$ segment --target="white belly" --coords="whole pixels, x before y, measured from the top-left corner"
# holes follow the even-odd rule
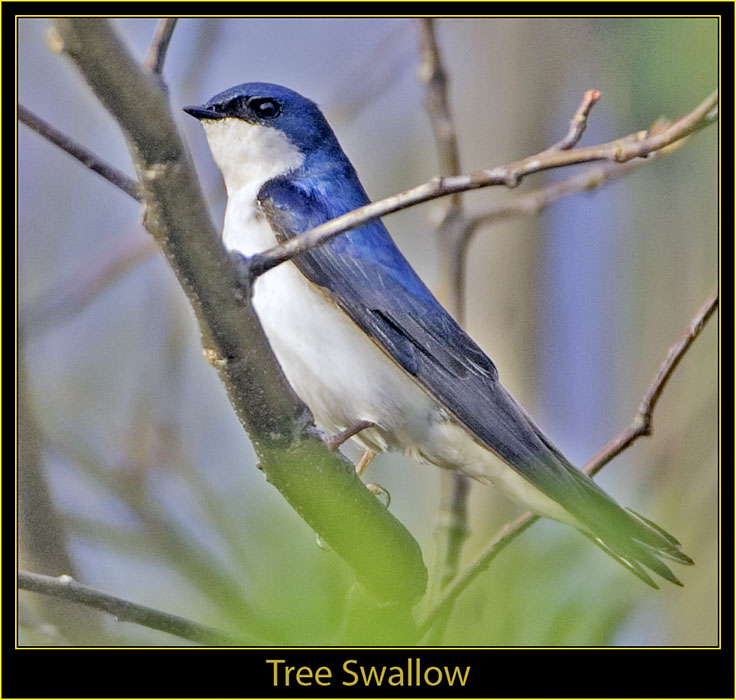
[[[399,451],[421,462],[460,471],[478,480],[497,487],[512,499],[535,511],[559,520],[570,521],[565,511],[474,440],[466,430],[450,420],[434,400],[355,325],[350,318],[332,303],[290,263],[285,263],[261,276],[254,286],[253,304],[274,352],[288,380],[298,395],[310,408],[318,425],[330,435],[349,428],[361,421],[371,421],[377,427],[364,430],[353,439],[362,446],[376,451]],[[250,203],[254,198],[246,194],[244,199],[230,197],[226,214],[223,240],[226,247],[248,256],[276,245],[274,235],[265,219],[255,213]]]

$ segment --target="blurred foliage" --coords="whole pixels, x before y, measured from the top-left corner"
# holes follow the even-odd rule
[[[254,454],[213,371],[203,360],[194,319],[163,260],[153,255],[99,289],[72,313],[39,327],[29,323],[41,302],[82,281],[78,270],[96,270],[106,250],[129,251],[146,241],[137,205],[21,126],[19,130],[19,320],[29,378],[18,387],[34,410],[39,428],[33,447],[39,449],[56,509],[47,522],[60,518],[78,580],[123,597],[228,630],[255,644],[318,645],[401,639],[410,624],[390,611],[373,615],[347,568],[312,533],[254,467]],[[519,219],[483,232],[469,250],[468,327],[501,368],[501,377],[565,452],[581,463],[626,424],[667,349],[718,281],[717,130],[710,127],[673,155],[597,192],[561,202],[534,219]],[[655,433],[607,468],[599,481],[622,501],[673,531],[697,565],[680,574],[686,587],[651,591],[569,528],[547,522],[538,523],[510,546],[458,601],[442,643],[450,645],[711,645],[717,643],[718,334],[714,318],[675,374],[654,417]],[[715,19],[440,19],[437,31],[450,79],[451,106],[459,133],[464,170],[497,164],[535,152],[559,139],[586,88],[603,91],[583,143],[592,144],[645,128],[663,113],[673,119],[691,109],[718,85],[718,33]],[[414,76],[416,41],[409,20],[186,20],[177,27],[164,71],[174,112],[239,82],[262,79],[289,85],[321,103],[373,198],[426,181],[437,166],[420,85]],[[45,19],[22,19],[18,27],[20,101],[110,161],[129,169],[129,159],[117,131],[70,66],[44,48]],[[392,493],[391,509],[419,540],[431,568],[439,474],[397,457],[378,457],[368,476]],[[94,616],[82,629],[69,627],[34,595],[21,595],[21,644],[180,644],[163,634]],[[436,259],[427,217],[431,204],[386,220],[402,249],[429,283],[435,279]],[[474,486],[465,564],[517,509],[481,486]],[[221,216],[224,194],[199,128],[180,117],[216,218]],[[143,58],[156,26],[152,19],[115,21],[136,55]],[[479,210],[514,194],[497,188],[466,197],[470,210]],[[22,542],[21,562],[45,570],[33,545]],[[354,87],[360,74],[384,76],[364,83],[358,100]]]

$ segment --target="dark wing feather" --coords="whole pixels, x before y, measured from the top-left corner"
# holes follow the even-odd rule
[[[653,581],[641,570],[638,561],[675,583],[677,579],[656,557],[657,552],[684,563],[691,563],[671,536],[621,508],[587,476],[571,465],[500,383],[495,365],[439,304],[400,253],[380,220],[351,231],[293,260],[304,275],[330,295],[334,302],[381,348],[432,395],[485,446],[503,459],[508,465],[588,527],[603,548],[651,586]],[[280,239],[285,240],[345,212],[335,210],[311,187],[304,187],[286,177],[268,182],[259,195],[260,206]]]

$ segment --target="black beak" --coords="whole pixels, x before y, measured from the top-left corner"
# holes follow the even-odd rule
[[[183,111],[200,120],[205,119],[220,119],[225,116],[205,106],[200,106],[194,105],[183,107]]]

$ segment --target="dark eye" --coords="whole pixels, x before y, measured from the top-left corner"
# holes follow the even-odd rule
[[[248,102],[248,106],[257,117],[265,119],[274,118],[280,114],[280,104],[271,98],[259,97],[253,97]]]

